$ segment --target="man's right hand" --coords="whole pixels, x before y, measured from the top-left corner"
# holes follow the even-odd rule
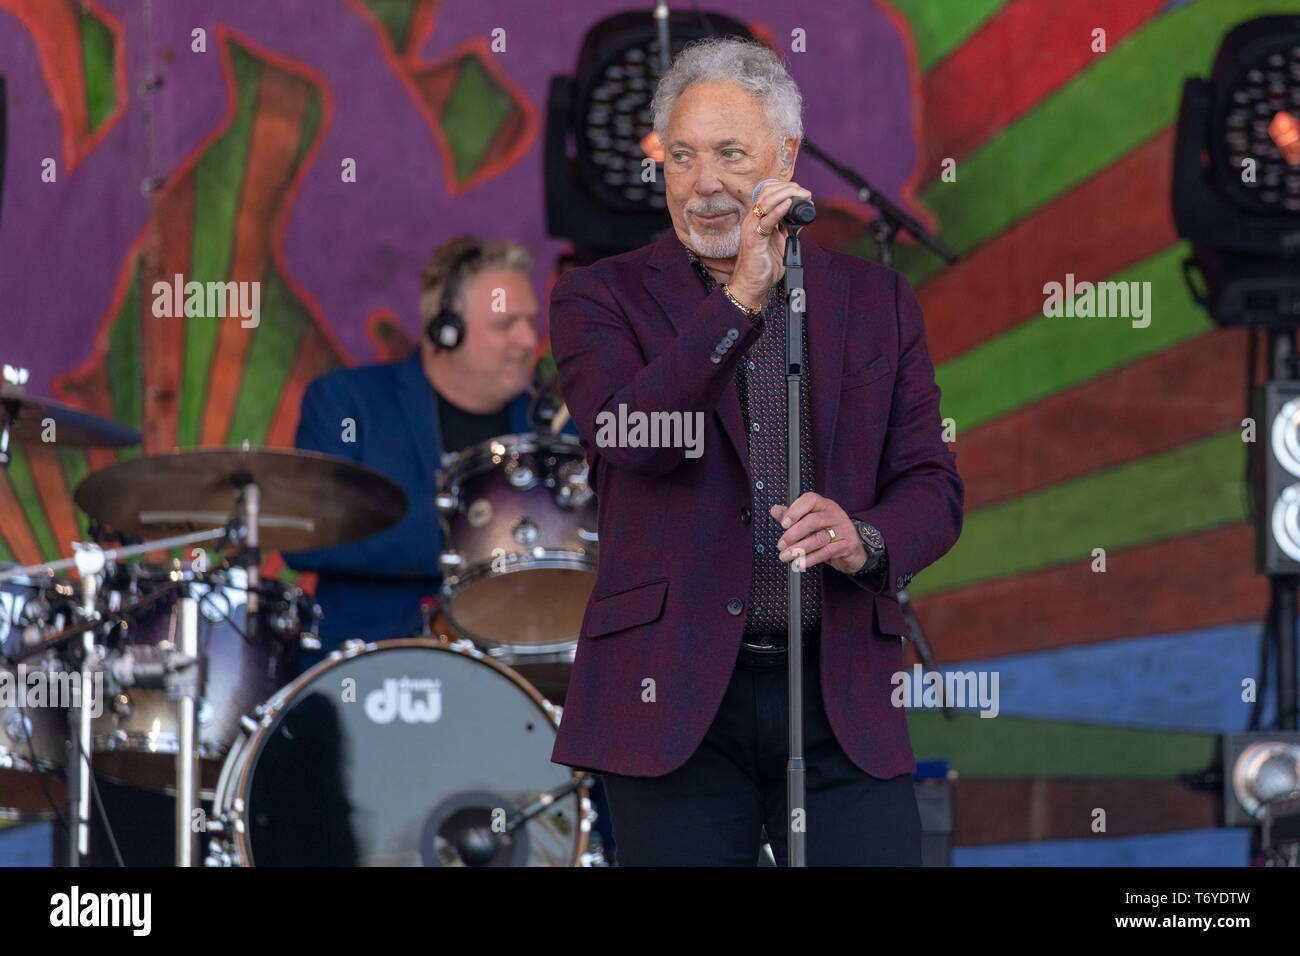
[[[764,183],[755,203],[766,213],[760,221],[751,211],[740,229],[740,247],[732,274],[727,284],[732,295],[746,307],[761,309],[766,300],[768,292],[784,275],[785,232],[779,223],[796,198],[811,199],[812,193],[792,181],[775,180]],[[759,234],[760,226],[763,232],[770,233],[766,238]]]

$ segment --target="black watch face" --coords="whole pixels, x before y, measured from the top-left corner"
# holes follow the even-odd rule
[[[877,530],[868,525],[861,524],[857,527],[861,538],[866,545],[874,549],[879,549],[883,548],[883,539]]]

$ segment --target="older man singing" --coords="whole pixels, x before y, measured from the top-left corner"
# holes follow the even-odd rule
[[[870,262],[802,243],[807,299],[801,420],[803,494],[787,507],[784,234],[781,220],[795,200],[812,196],[792,179],[802,137],[801,95],[776,54],[754,43],[727,38],[688,46],[661,80],[653,102],[673,230],[650,246],[564,274],[554,287],[550,315],[560,388],[582,436],[599,502],[600,570],[585,617],[554,760],[603,774],[623,865],[755,865],[765,829],[777,860],[784,863],[791,813],[806,827],[809,865],[915,865],[920,863],[920,822],[911,780],[915,762],[902,709],[891,706],[891,676],[902,670],[905,624],[895,593],[952,547],[960,534],[964,488],[942,435],[937,386],[916,298],[903,276]],[[807,807],[787,807],[786,563],[801,568]],[[630,411],[705,415],[702,456],[662,443],[616,443],[598,435],[597,415]]]

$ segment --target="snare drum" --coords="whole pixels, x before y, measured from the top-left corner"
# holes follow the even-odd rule
[[[124,608],[135,607],[113,641],[110,651],[131,656],[138,664],[154,660],[179,645],[180,595],[187,591],[198,603],[199,651],[206,667],[201,671],[196,733],[200,760],[200,789],[210,793],[220,774],[221,762],[239,733],[239,718],[286,684],[296,672],[297,643],[303,629],[295,590],[274,581],[262,582],[257,626],[248,633],[246,570],[238,567],[200,574],[154,566],[135,573],[146,602],[133,595],[120,599]],[[95,770],[110,779],[150,789],[173,791],[178,733],[177,706],[164,689],[110,686],[104,713],[93,722]]]
[[[580,443],[567,435],[528,434],[497,437],[449,458],[438,474],[437,508],[443,520],[446,546],[440,557],[444,614],[457,635],[469,639],[497,660],[514,668],[550,696],[561,694],[567,683],[587,602],[595,582],[597,558],[596,505]]]
[[[465,866],[465,853],[482,865],[568,866],[580,863],[591,822],[589,798],[582,788],[556,800],[509,835],[501,824],[546,792],[572,781],[571,771],[550,762],[558,724],[558,710],[514,672],[468,646],[421,639],[402,639],[370,644],[351,642],[304,674],[243,721],[244,730],[224,766],[216,793],[217,835],[210,843],[208,865],[307,866]]]

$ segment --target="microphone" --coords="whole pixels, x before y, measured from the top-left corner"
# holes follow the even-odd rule
[[[795,228],[800,228],[808,225],[815,220],[816,212],[814,204],[810,200],[795,198],[788,211],[782,218],[781,222],[788,227]],[[760,190],[767,181],[780,181],[771,178],[761,180],[754,188],[750,204],[756,203]]]

